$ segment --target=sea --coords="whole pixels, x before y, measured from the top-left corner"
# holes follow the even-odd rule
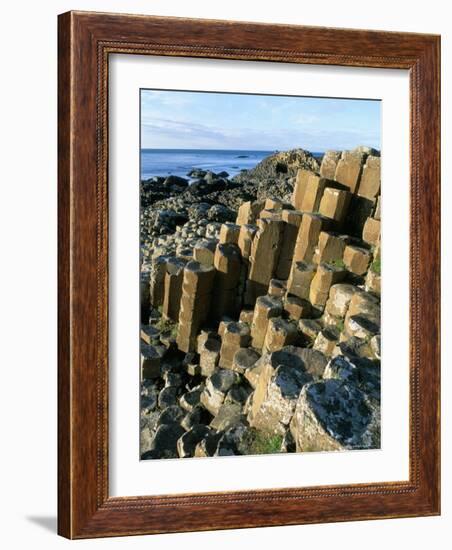
[[[188,149],[149,149],[143,148],[141,152],[141,179],[147,179],[154,176],[160,176],[175,175],[183,177],[187,177],[188,172],[194,168],[212,171],[216,173],[226,171],[232,177],[241,171],[252,168],[265,158],[276,151],[238,150]]]

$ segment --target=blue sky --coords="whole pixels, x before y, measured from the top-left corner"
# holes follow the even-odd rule
[[[143,148],[219,149],[282,150],[301,147],[310,151],[324,151],[330,149],[349,149],[359,145],[365,145],[380,148],[380,121],[381,101],[296,97],[196,92],[141,90],[141,135]]]

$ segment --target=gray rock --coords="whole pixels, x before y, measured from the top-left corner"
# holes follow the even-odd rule
[[[181,396],[179,401],[182,408],[189,412],[193,410],[200,402],[200,398],[201,394],[204,389],[204,385],[200,384],[188,392],[185,393]]]
[[[159,391],[157,385],[149,380],[145,380],[142,384],[141,388],[140,403],[141,410],[149,412],[153,411],[157,407],[158,395]]]
[[[211,414],[216,415],[224,401],[226,394],[234,384],[237,384],[240,380],[238,373],[228,369],[218,369],[212,376],[207,379],[205,388],[201,395],[201,402]]]
[[[256,363],[260,357],[260,354],[256,351],[250,348],[240,348],[234,355],[232,367],[232,370],[243,374],[249,369],[253,367]]]
[[[163,388],[159,394],[158,401],[158,405],[160,409],[164,409],[170,406],[177,404],[177,396],[178,388],[170,386]]]
[[[197,444],[207,437],[210,432],[209,427],[199,424],[194,426],[188,431],[183,434],[177,441],[177,448],[178,454],[180,458],[184,458],[193,457],[194,455]]]
[[[242,412],[242,405],[235,403],[224,403],[220,408],[217,414],[211,422],[210,425],[213,428],[218,431],[225,431],[240,423],[241,423],[245,420],[244,416]]]
[[[354,385],[339,379],[328,379],[324,381],[315,382],[305,385],[301,392],[290,427],[291,432],[295,440],[297,452],[312,451],[325,451],[349,449],[356,449],[379,448],[380,443],[379,416],[379,408],[372,406],[364,393]]]
[[[253,396],[251,408],[247,418],[250,426],[265,432],[283,435],[293,415],[298,397],[304,384],[311,381],[312,377],[302,366],[278,364],[276,368],[270,359],[266,364],[260,376]]]
[[[150,446],[150,450],[141,456],[142,459],[155,458],[175,458],[178,456],[177,447],[177,441],[184,433],[183,428],[174,422],[173,424],[165,424],[158,427]]]
[[[249,428],[242,424],[238,424],[225,432],[218,441],[217,447],[214,453],[214,456],[229,456],[247,454],[246,441]]]
[[[223,434],[222,432],[216,432],[212,430],[209,434],[196,445],[194,455],[196,457],[212,457],[216,451],[218,443]]]
[[[178,388],[182,386],[183,385],[183,381],[182,374],[178,372],[174,372],[168,371],[163,374],[163,378],[165,382],[165,387],[173,387]]]
[[[225,401],[227,403],[236,403],[242,405],[246,402],[249,396],[252,391],[248,384],[243,384],[239,385],[234,385],[229,391],[226,396]]]
[[[201,405],[197,405],[189,412],[185,415],[181,422],[182,427],[187,431],[191,429],[194,425],[201,424],[209,424],[213,416]]]
[[[180,407],[176,405],[172,405],[164,409],[159,416],[157,423],[157,427],[164,424],[169,424],[180,423],[183,418],[185,413]]]

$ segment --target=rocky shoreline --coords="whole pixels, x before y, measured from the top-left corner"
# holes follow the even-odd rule
[[[362,146],[350,151],[328,151],[321,161],[302,149],[272,154],[255,167],[230,178],[228,174],[193,169],[185,178],[174,176],[150,178],[141,182],[141,459],[380,448],[380,152]]]

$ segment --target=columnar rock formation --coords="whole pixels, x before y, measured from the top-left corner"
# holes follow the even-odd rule
[[[380,159],[377,151],[362,147],[347,152],[327,151],[318,170],[300,168],[294,178],[291,203],[270,196],[264,201],[243,201],[234,221],[197,228],[168,255],[168,249],[152,258],[150,272],[142,275],[141,309],[142,325],[141,366],[142,388],[142,458],[206,456],[260,452],[258,442],[265,439],[268,452],[313,451],[379,447],[380,297]]]

